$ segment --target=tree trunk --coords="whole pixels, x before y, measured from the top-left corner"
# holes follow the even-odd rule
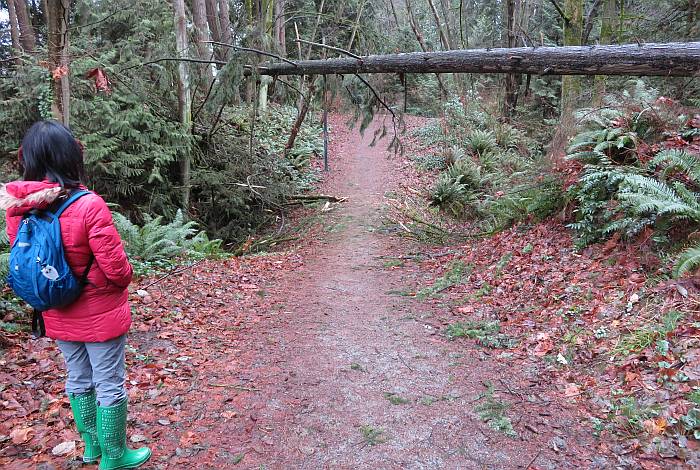
[[[197,53],[200,59],[205,60],[210,60],[212,53],[211,45],[206,42],[211,40],[207,19],[207,13],[205,0],[193,0],[192,5],[192,14],[195,27],[195,36]],[[199,75],[204,87],[208,88],[211,83],[212,78],[215,73],[214,64],[204,64],[198,67],[199,71]]]
[[[14,0],[15,9],[16,9],[17,20],[19,24],[20,36],[20,42],[23,48],[26,53],[32,53],[36,46],[36,37],[32,25],[30,21],[27,7],[28,7],[24,0]],[[13,2],[13,0],[8,0],[8,5]]]
[[[565,0],[564,5],[564,46],[581,46],[583,27],[583,0]],[[562,120],[568,119],[571,115],[581,94],[581,81],[578,77],[570,76],[562,77],[561,98],[561,112]]]
[[[594,0],[585,21],[582,34],[581,45],[584,45],[588,43],[589,39],[598,10],[602,2],[608,0]],[[599,43],[603,44],[602,42]]]
[[[444,20],[445,28],[448,39],[453,48],[458,43],[454,33],[456,29],[454,22],[454,15],[450,11],[450,0],[440,0],[441,7]]]
[[[180,122],[188,133],[191,132],[192,122],[192,104],[191,100],[189,75],[186,61],[180,61],[178,65],[178,103]],[[178,53],[181,58],[186,58],[188,45],[185,9],[184,0],[173,0],[173,4],[175,25],[176,47]],[[189,152],[182,156],[181,164],[181,180],[183,189],[182,196],[182,207],[185,212],[189,212],[190,196],[191,162]]]
[[[503,115],[506,119],[510,119],[513,115],[517,105],[518,95],[518,78],[516,74],[512,73],[508,73],[505,78],[505,95],[503,105]],[[515,0],[506,0],[507,39],[507,47],[512,48],[516,46],[515,19]]]
[[[68,127],[70,120],[70,86],[68,74],[69,70],[68,42],[69,0],[46,0],[46,9],[48,36],[48,61],[51,71],[54,75],[53,88],[53,102],[52,111],[56,119]]]
[[[361,19],[364,8],[368,1],[364,1],[361,5],[355,20],[350,39],[346,50],[350,51],[352,48]]]
[[[432,12],[439,35],[442,43],[445,50],[452,50],[449,39],[446,34],[443,27],[439,16],[434,4],[433,0],[428,0],[429,5]]]
[[[396,10],[394,3],[394,0],[389,0],[390,8],[397,28],[399,28],[401,27]]]
[[[8,0],[8,8],[10,28],[11,38],[11,46],[12,54],[15,54],[21,50],[20,39],[20,35],[19,31],[18,20],[15,7],[14,0]]]
[[[615,0],[604,0],[603,11],[601,17],[600,44],[611,44],[613,39],[613,34],[614,22],[617,15],[616,9],[617,1]],[[596,75],[594,79],[594,91],[593,106],[601,106],[603,97],[606,91],[606,76]]]
[[[347,58],[296,61],[295,65],[280,62],[263,62],[258,67],[259,73],[265,75],[303,75],[326,74],[383,73],[520,73],[544,75],[601,75],[658,76],[697,76],[700,72],[700,42],[689,43],[639,44],[596,46],[498,48],[494,49],[468,49],[451,51],[423,52],[365,56],[361,59]]]
[[[308,99],[303,99],[302,105],[299,113],[294,123],[289,136],[284,152],[286,154],[294,147],[294,143],[302,125],[309,108],[310,102],[313,96],[315,89],[314,82],[310,81],[307,94]]]
[[[697,38],[700,33],[700,0],[688,0],[687,22],[688,24],[687,38]]]
[[[213,41],[222,42],[221,29],[219,21],[218,4],[217,0],[206,0],[206,16],[208,24],[211,37]]]
[[[285,12],[286,0],[277,0],[275,3],[274,38],[279,54],[284,57],[287,57],[285,24],[285,18],[284,14]]]
[[[407,14],[410,25],[423,52],[429,52],[426,45],[422,34],[418,28],[418,25],[413,13],[411,5],[410,0],[406,0],[406,4]],[[448,94],[445,86],[439,74],[436,74],[437,81],[443,97],[447,97]]]

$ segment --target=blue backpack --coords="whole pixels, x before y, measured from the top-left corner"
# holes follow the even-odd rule
[[[92,255],[81,280],[75,276],[65,258],[59,218],[67,207],[81,197],[91,193],[84,189],[71,194],[55,211],[48,210],[32,210],[23,219],[11,249],[9,260],[9,273],[7,281],[16,294],[32,306],[37,313],[53,308],[64,307],[77,299],[87,281],[87,276],[94,260]]]

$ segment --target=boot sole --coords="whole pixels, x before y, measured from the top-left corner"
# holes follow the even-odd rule
[[[138,468],[139,467],[143,465],[149,461],[152,455],[152,451],[151,453],[150,451],[148,457],[141,462],[137,464],[126,464],[119,466],[111,467],[110,466],[108,470],[130,469]],[[101,467],[97,469],[100,470],[106,470]]]

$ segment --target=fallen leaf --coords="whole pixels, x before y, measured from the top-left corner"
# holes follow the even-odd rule
[[[534,349],[533,354],[538,357],[544,356],[552,350],[554,346],[554,344],[552,340],[547,339],[539,342]]]
[[[13,444],[17,445],[25,443],[29,441],[33,436],[34,432],[32,428],[28,427],[24,427],[22,428],[14,428],[10,433],[10,437],[13,443]]]
[[[581,394],[580,388],[577,384],[570,383],[566,385],[564,390],[564,394],[567,398],[571,398],[577,396]]]
[[[71,454],[75,452],[76,448],[75,441],[65,441],[53,447],[51,452],[55,456],[63,456]]]

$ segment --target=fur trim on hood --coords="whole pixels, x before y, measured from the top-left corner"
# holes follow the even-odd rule
[[[36,208],[44,208],[60,197],[63,192],[62,188],[56,183],[29,181],[14,181],[0,186],[0,209],[15,213],[21,213]]]

